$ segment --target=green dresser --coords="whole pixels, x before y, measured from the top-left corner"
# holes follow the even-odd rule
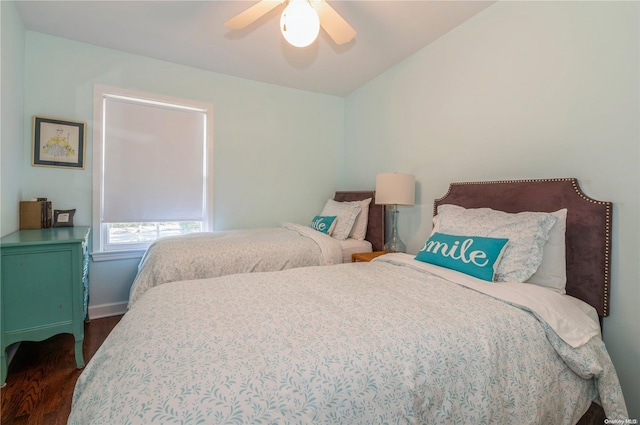
[[[87,317],[88,299],[88,250],[90,227],[62,227],[37,230],[19,230],[0,239],[1,266],[0,271],[1,278],[0,305],[2,310],[0,319],[1,379],[0,385],[4,385],[7,374],[6,348],[13,343],[21,341],[41,341],[59,333],[70,333],[74,335],[76,364],[80,368],[84,366],[82,349],[84,336],[84,322]]]

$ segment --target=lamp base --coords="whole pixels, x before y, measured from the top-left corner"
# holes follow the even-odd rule
[[[406,245],[399,239],[392,239],[386,242],[384,246],[384,250],[391,253],[396,252],[406,253]]]
[[[393,205],[393,208],[391,216],[391,223],[392,233],[390,239],[386,242],[384,246],[384,250],[388,252],[399,252],[406,253],[406,246],[400,239],[398,235],[397,225],[398,221],[397,218],[398,214],[397,205]]]

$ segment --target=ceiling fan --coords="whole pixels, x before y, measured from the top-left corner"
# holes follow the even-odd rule
[[[275,8],[283,4],[288,4],[281,15],[280,28],[285,39],[291,44],[298,47],[305,47],[311,44],[318,36],[320,25],[334,41],[338,45],[349,43],[357,33],[325,0],[262,0],[224,23],[225,27],[232,29],[241,29],[246,27]]]

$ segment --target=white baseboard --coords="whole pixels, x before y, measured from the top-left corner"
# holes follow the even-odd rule
[[[90,319],[96,319],[125,314],[127,307],[128,302],[121,302],[119,303],[115,303],[103,304],[94,306],[90,306],[88,311]]]

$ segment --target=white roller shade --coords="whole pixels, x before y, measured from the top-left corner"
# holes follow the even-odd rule
[[[116,97],[106,97],[104,106],[103,173],[103,222],[112,223],[127,222],[190,221],[203,221],[205,207],[204,203],[206,139],[206,112],[190,108],[178,108],[163,104],[134,102]]]

